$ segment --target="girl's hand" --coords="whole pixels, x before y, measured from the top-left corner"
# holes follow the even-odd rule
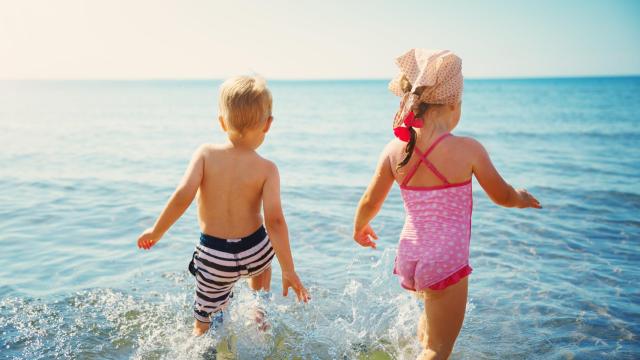
[[[301,281],[297,275],[294,271],[290,272],[284,272],[283,270],[282,274],[283,292],[283,296],[287,297],[289,288],[290,286],[296,294],[298,300],[307,303],[310,299],[309,293],[304,287]]]
[[[149,249],[159,241],[161,237],[161,235],[157,235],[153,230],[154,229],[150,228],[144,231],[139,237],[137,243],[139,248],[148,250]]]
[[[364,247],[369,247],[376,248],[376,244],[373,240],[379,239],[369,224],[368,224],[358,231],[354,231],[353,237],[355,241],[359,244]]]
[[[529,208],[529,207],[541,209],[542,208],[538,200],[525,189],[517,189],[516,192],[518,196],[518,202],[517,207],[520,208]]]

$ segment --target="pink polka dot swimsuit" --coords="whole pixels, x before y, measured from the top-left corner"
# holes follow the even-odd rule
[[[400,186],[406,213],[405,223],[400,236],[399,246],[394,268],[394,274],[398,275],[404,288],[416,291],[429,289],[441,290],[456,283],[471,273],[472,269],[469,265],[469,248],[471,228],[472,200],[472,187],[471,180],[459,183],[450,183],[427,158],[430,153],[442,140],[451,135],[447,133],[438,138],[423,154],[415,147],[415,155],[420,156],[420,160],[405,177]],[[409,182],[422,163],[444,183],[441,185],[428,187],[408,186]]]

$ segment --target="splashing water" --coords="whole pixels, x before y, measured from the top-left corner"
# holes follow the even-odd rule
[[[342,359],[365,358],[382,359],[393,358],[408,359],[415,358],[419,350],[415,340],[415,315],[421,311],[418,303],[407,293],[398,293],[387,284],[392,280],[388,272],[383,272],[366,285],[356,280],[349,281],[338,295],[312,285],[313,301],[303,304],[280,298],[274,294],[255,295],[244,283],[239,283],[230,306],[224,312],[223,320],[214,326],[205,336],[198,338],[191,335],[192,322],[191,309],[193,285],[191,277],[183,272],[162,274],[163,281],[167,287],[164,292],[141,293],[137,287],[124,291],[110,289],[83,290],[51,302],[40,299],[5,298],[0,305],[2,315],[0,326],[5,342],[3,351],[9,358],[20,357],[35,359],[62,358],[106,358],[131,357],[137,359],[189,359],[210,357],[252,359],[259,358]],[[255,309],[263,309],[266,313],[270,328],[266,331],[260,331],[253,317]],[[389,267],[393,262],[394,249],[387,249],[371,268]]]

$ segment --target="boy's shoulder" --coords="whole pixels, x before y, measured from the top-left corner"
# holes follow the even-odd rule
[[[256,153],[256,155],[259,160],[259,161],[264,168],[268,173],[272,173],[276,172],[277,174],[278,170],[277,165],[273,161],[266,158]]]
[[[202,155],[206,157],[211,156],[221,155],[226,153],[230,150],[228,145],[226,144],[205,143],[205,144],[200,145],[196,151],[196,153]],[[268,168],[272,168],[276,166],[274,162],[262,156],[253,150],[252,152],[246,152],[245,156],[247,155],[252,158],[253,161],[255,161],[257,166],[264,166]]]
[[[249,160],[250,166],[254,174],[259,176],[261,174],[266,176],[270,176],[278,173],[278,168],[274,162],[262,156],[253,150],[252,152],[245,152],[243,156],[245,160]],[[205,162],[218,162],[218,159],[221,159],[227,155],[230,149],[228,145],[224,144],[205,143],[199,146],[194,155],[205,160]]]
[[[207,143],[206,143],[199,145],[197,149],[194,152],[194,156],[205,156],[210,154],[211,152],[216,151],[219,146],[219,145]]]
[[[226,147],[222,144],[208,143],[204,143],[200,145],[196,151],[197,152],[204,153],[208,153],[225,150],[223,149]]]
[[[255,175],[258,175],[258,178],[262,178],[262,180],[266,182],[269,179],[274,179],[279,178],[279,173],[276,163],[266,158],[256,152],[254,153],[255,159],[255,164],[252,168]]]

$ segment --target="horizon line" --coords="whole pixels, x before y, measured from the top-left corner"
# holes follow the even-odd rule
[[[92,78],[0,78],[0,82],[45,82],[49,81],[54,82],[59,81],[78,82],[87,81],[122,82],[185,81],[223,81],[228,78],[216,77],[166,77],[144,78],[102,78],[98,77]],[[561,79],[614,78],[629,78],[640,77],[640,73],[635,74],[602,74],[580,75],[554,75],[532,76],[472,76],[464,77],[465,80],[546,80]],[[393,78],[377,77],[357,77],[351,78],[347,77],[341,78],[336,77],[318,78],[297,78],[277,77],[271,78],[265,77],[267,81],[286,82],[295,82],[316,81],[318,82],[327,81],[389,81]]]

